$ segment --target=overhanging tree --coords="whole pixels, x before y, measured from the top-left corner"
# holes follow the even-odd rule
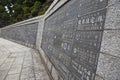
[[[5,26],[9,24],[13,24],[13,23],[27,19],[40,15],[44,14],[50,4],[51,4],[52,0],[0,0],[0,27]]]

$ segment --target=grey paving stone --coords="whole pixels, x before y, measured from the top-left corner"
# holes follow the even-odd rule
[[[14,65],[22,65],[23,64],[23,60],[24,56],[23,57],[17,58],[16,59],[13,64]]]
[[[7,74],[8,70],[0,70],[0,80],[4,80]]]
[[[120,57],[120,30],[105,30],[103,36],[103,38],[101,48],[101,52],[107,53],[112,55]]]
[[[28,48],[23,46],[16,43],[14,43],[10,41],[0,38],[0,56],[1,54],[0,59],[0,80],[49,80],[49,79],[48,75],[45,69],[37,52],[33,49]]]
[[[98,64],[97,74],[103,78],[105,80],[120,80],[120,58],[117,58],[113,56],[106,54],[102,54],[101,52]]]
[[[11,68],[8,73],[9,74],[17,74],[21,72],[22,67],[20,66],[16,67],[11,67]]]
[[[118,1],[120,0],[108,0],[108,5],[112,5],[120,2]]]
[[[13,74],[11,75],[7,75],[5,79],[6,80],[19,80],[19,75],[21,74]]]
[[[5,63],[0,66],[0,70],[9,70],[14,60],[15,59],[8,59],[4,62]]]
[[[120,1],[118,0],[109,0],[109,5],[112,5],[108,7],[107,12],[106,20],[105,25],[105,29],[120,29],[120,25],[119,27],[120,23]],[[114,4],[114,5],[113,6],[113,4]]]
[[[35,75],[36,79],[37,80],[50,80],[48,76],[47,74],[46,76],[47,73],[44,66],[40,66],[43,65],[40,58],[37,54],[33,54],[33,58],[34,70]]]

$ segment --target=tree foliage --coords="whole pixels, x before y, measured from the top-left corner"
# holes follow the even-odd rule
[[[27,19],[40,15],[44,14],[45,12],[48,8],[52,2],[54,0],[0,0],[0,27],[7,26],[5,25],[13,24],[13,23],[21,21]]]
[[[37,0],[31,8],[32,17],[33,16],[34,16],[38,15],[39,9],[41,5],[41,2],[38,1]]]

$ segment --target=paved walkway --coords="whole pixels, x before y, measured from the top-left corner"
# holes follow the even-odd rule
[[[34,50],[30,48],[28,48],[19,44],[13,42],[0,38],[0,80],[49,80],[49,78],[42,63],[41,64],[41,59],[39,57],[38,53]]]

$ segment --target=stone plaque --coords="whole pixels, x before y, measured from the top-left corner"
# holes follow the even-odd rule
[[[99,55],[102,37],[106,15],[106,12],[107,0],[71,0],[68,2],[59,9],[49,17],[45,20],[45,26],[43,32],[42,44],[42,48],[51,61],[56,67],[63,75],[63,78],[66,80],[94,80],[95,78],[96,71]]]

